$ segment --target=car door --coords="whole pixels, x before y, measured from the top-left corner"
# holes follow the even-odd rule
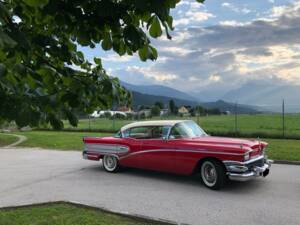
[[[141,139],[141,148],[138,160],[140,161],[142,168],[152,170],[167,172],[174,172],[176,153],[175,146],[170,142],[166,139],[169,127],[155,126],[157,127],[150,127],[149,130],[151,134],[148,138]]]

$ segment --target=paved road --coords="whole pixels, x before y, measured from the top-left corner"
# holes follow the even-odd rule
[[[71,152],[25,149],[0,149],[0,207],[58,200],[69,200],[106,208],[116,211],[127,212],[175,221],[181,223],[208,225],[220,224],[229,225],[251,224],[267,225],[296,225],[300,224],[300,166],[284,165],[273,165],[269,178],[256,180],[246,183],[232,183],[226,186],[224,190],[218,192],[209,190],[202,185],[196,177],[185,177],[131,169],[117,174],[109,174],[103,171],[99,162],[94,162],[82,160],[80,152]]]

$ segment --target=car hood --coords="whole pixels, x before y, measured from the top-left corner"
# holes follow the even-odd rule
[[[210,148],[225,149],[242,152],[246,152],[250,150],[255,154],[256,151],[258,155],[267,145],[267,143],[256,139],[250,139],[232,138],[220,137],[208,136],[204,136],[202,137],[192,138],[188,139],[186,143],[189,145],[194,146],[198,146],[204,148]]]

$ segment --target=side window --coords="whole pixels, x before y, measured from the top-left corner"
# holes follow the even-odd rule
[[[140,139],[145,139],[150,137],[151,135],[149,127],[134,127],[129,130],[129,134],[128,136],[133,138]]]
[[[118,131],[115,135],[114,137],[119,138],[123,137],[122,136],[122,135],[121,131]]]
[[[178,124],[176,125],[171,129],[170,136],[171,139],[176,139],[181,138],[188,137],[188,133],[187,135],[185,128],[184,130],[181,124]]]
[[[148,126],[146,127],[135,127],[127,130],[123,132],[124,137],[129,137],[137,139],[162,139],[163,137],[167,137],[169,129],[169,127],[157,126]]]

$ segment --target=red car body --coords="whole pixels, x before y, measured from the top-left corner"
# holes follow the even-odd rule
[[[103,156],[108,154],[117,157],[120,166],[138,168],[165,172],[179,174],[189,175],[194,173],[197,169],[200,163],[205,159],[213,159],[218,161],[223,164],[228,177],[233,180],[247,180],[256,176],[268,174],[271,161],[266,158],[265,151],[268,143],[257,140],[238,139],[234,138],[214,137],[206,135],[196,137],[170,138],[141,138],[125,137],[121,135],[115,137],[84,137],[85,150],[83,152],[83,158],[90,160],[100,160]],[[148,122],[138,122],[132,125],[128,125],[119,132],[123,133],[130,129],[140,126],[150,126]],[[170,129],[176,124],[181,123],[186,121],[170,121]],[[168,124],[168,121],[160,122],[152,121],[151,126],[155,126],[155,124]]]

